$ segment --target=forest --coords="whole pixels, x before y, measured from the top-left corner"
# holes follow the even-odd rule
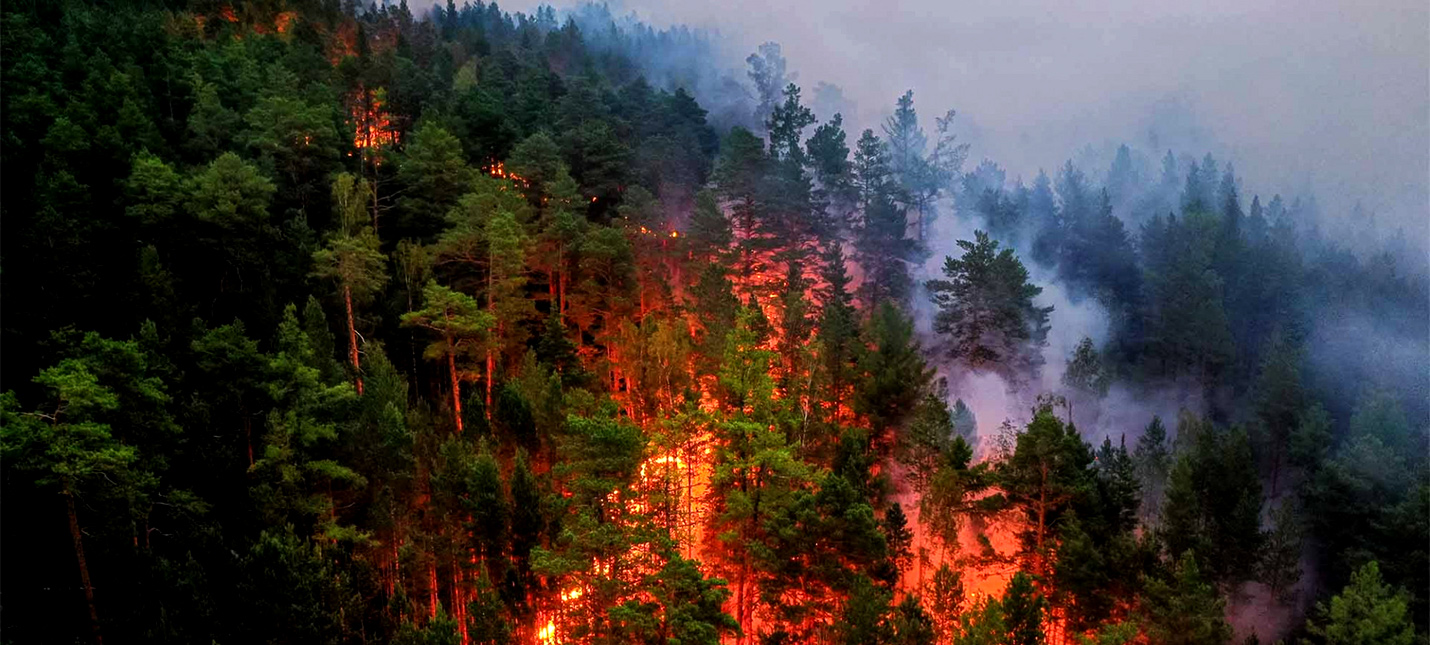
[[[515,14],[488,3],[170,0],[14,1],[0,7],[0,215],[3,219],[0,393],[0,638],[5,642],[782,645],[1420,644],[1430,628],[1430,279],[1421,231],[1348,235],[1311,195],[1261,195],[1206,151],[1121,148],[1106,168],[1048,159],[1050,171],[1026,179],[971,156],[954,109],[916,108],[914,90],[890,98],[881,122],[855,133],[840,114],[816,114],[777,43],[761,46],[733,71],[713,62],[714,34],[617,18],[603,5]],[[1101,311],[1106,334],[1059,328],[1068,307]],[[1049,338],[1076,334],[1065,352]]]

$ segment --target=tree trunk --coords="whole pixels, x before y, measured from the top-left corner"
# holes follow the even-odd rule
[[[435,619],[437,615],[439,605],[438,596],[438,583],[436,565],[435,561],[436,557],[435,553],[432,554],[433,559],[429,564],[429,579],[430,583],[429,596],[429,609],[430,617]]]
[[[1281,449],[1278,441],[1273,438],[1272,453],[1272,475],[1270,499],[1276,499],[1279,495],[1279,474],[1281,467]]]
[[[558,280],[556,292],[557,296],[557,305],[556,310],[558,315],[558,319],[563,325],[564,330],[565,298],[566,286],[565,255],[565,246],[563,241],[558,246],[558,257],[557,280]]]
[[[486,351],[486,362],[485,405],[484,416],[489,420],[491,415],[494,372],[494,357],[492,349],[489,345]]]
[[[379,200],[378,179],[376,167],[376,159],[374,159],[372,180],[370,185],[372,197],[372,223],[374,235],[378,233],[379,207]]]
[[[465,604],[462,595],[462,581],[463,577],[462,570],[454,557],[453,566],[453,587],[452,594],[454,610],[453,614],[457,621],[462,645],[468,645],[468,636]]]
[[[246,410],[243,410],[245,435],[249,468],[252,468],[255,463],[251,429],[251,419]]]
[[[345,283],[343,287],[349,339],[349,358],[354,371],[356,386],[356,390],[359,395],[363,395],[363,382],[361,376],[359,354],[353,306],[350,286]]]
[[[458,374],[455,365],[455,350],[449,342],[448,362],[449,368],[449,376],[451,381],[452,397],[454,416],[457,433],[461,434],[463,430],[463,425]]]
[[[489,341],[486,348],[486,358],[485,362],[486,372],[484,417],[489,421],[491,417],[493,383],[494,369],[494,360],[492,348],[493,343]],[[494,275],[492,270],[494,259],[491,255],[490,245],[488,245],[489,258],[487,268],[487,277],[486,302],[487,310],[495,317],[493,290]],[[497,338],[501,338],[501,323],[497,323]]]
[[[1037,538],[1038,575],[1044,575],[1046,568],[1046,554],[1044,548],[1045,525],[1047,505],[1046,501],[1047,479],[1047,467],[1042,466],[1042,485],[1039,490],[1038,507],[1037,513],[1038,517]]]
[[[63,494],[66,500],[69,526],[74,545],[75,552],[81,576],[81,580],[87,603],[90,617],[91,627],[97,645],[102,645],[102,639],[93,590],[83,546],[82,535],[77,518],[77,514],[72,493],[67,490]]]
[[[558,313],[564,329],[564,315],[567,304],[568,277],[567,272],[563,270],[559,274],[559,285],[558,294],[559,302]]]
[[[557,293],[558,288],[556,268],[546,270],[548,285],[548,296],[551,302],[552,312],[557,311],[558,301]]]

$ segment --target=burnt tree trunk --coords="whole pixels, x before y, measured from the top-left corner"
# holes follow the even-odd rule
[[[66,489],[63,493],[67,507],[68,521],[80,572],[82,585],[89,611],[91,627],[97,645],[102,645],[102,639],[99,620],[90,576],[83,546],[82,534],[79,526],[73,494]]]

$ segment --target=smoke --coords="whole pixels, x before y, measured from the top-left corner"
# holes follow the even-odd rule
[[[1430,371],[1426,368],[1430,350],[1430,339],[1424,332],[1425,320],[1396,320],[1395,311],[1383,306],[1364,311],[1353,310],[1339,305],[1324,307],[1307,342],[1309,387],[1337,420],[1347,421],[1360,397],[1368,391],[1378,389],[1400,392],[1402,404],[1417,427],[1430,429]]]
[[[1045,392],[1054,392],[1060,390],[1068,359],[1083,338],[1090,338],[1096,346],[1102,346],[1106,342],[1109,331],[1109,313],[1093,299],[1086,298],[1075,301],[1070,298],[1065,287],[1054,281],[1042,271],[1035,271],[1032,280],[1044,289],[1035,302],[1039,306],[1053,306],[1054,310],[1050,316],[1050,331],[1042,354],[1044,365],[1041,375],[1041,389]]]
[[[1249,3],[1229,0],[1196,3],[1113,0],[1093,8],[1041,0],[981,4],[924,2],[895,11],[883,5],[844,0],[779,3],[739,0],[720,3],[626,0],[612,4],[612,14],[635,12],[654,25],[689,25],[719,36],[720,45],[692,63],[738,72],[733,77],[743,82],[743,57],[765,41],[778,41],[809,92],[821,81],[838,86],[859,111],[844,114],[849,131],[875,126],[904,90],[914,88],[919,106],[930,116],[957,107],[975,158],[991,157],[1024,179],[1090,142],[1096,151],[1120,141],[1162,154],[1166,150],[1212,152],[1220,161],[1234,161],[1252,193],[1317,194],[1332,217],[1350,213],[1358,200],[1390,230],[1405,225],[1418,242],[1429,232],[1425,214],[1430,198],[1430,36],[1430,5],[1412,0],[1334,1],[1309,4],[1280,0]],[[531,13],[539,1],[523,0],[502,7]],[[671,64],[678,52],[667,52],[661,64]],[[579,4],[578,0],[562,0],[558,10]]]

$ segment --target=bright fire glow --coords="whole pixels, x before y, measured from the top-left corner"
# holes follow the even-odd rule
[[[350,120],[354,127],[354,147],[364,151],[364,157],[368,157],[368,151],[391,146],[397,142],[397,132],[392,126],[389,114],[383,110],[386,95],[382,90],[370,91],[360,87],[350,109]]]
[[[503,162],[498,161],[484,169],[492,177],[500,179],[508,179],[524,188],[529,187],[530,183],[526,178],[514,172],[507,171]],[[547,200],[543,197],[543,204]]]

